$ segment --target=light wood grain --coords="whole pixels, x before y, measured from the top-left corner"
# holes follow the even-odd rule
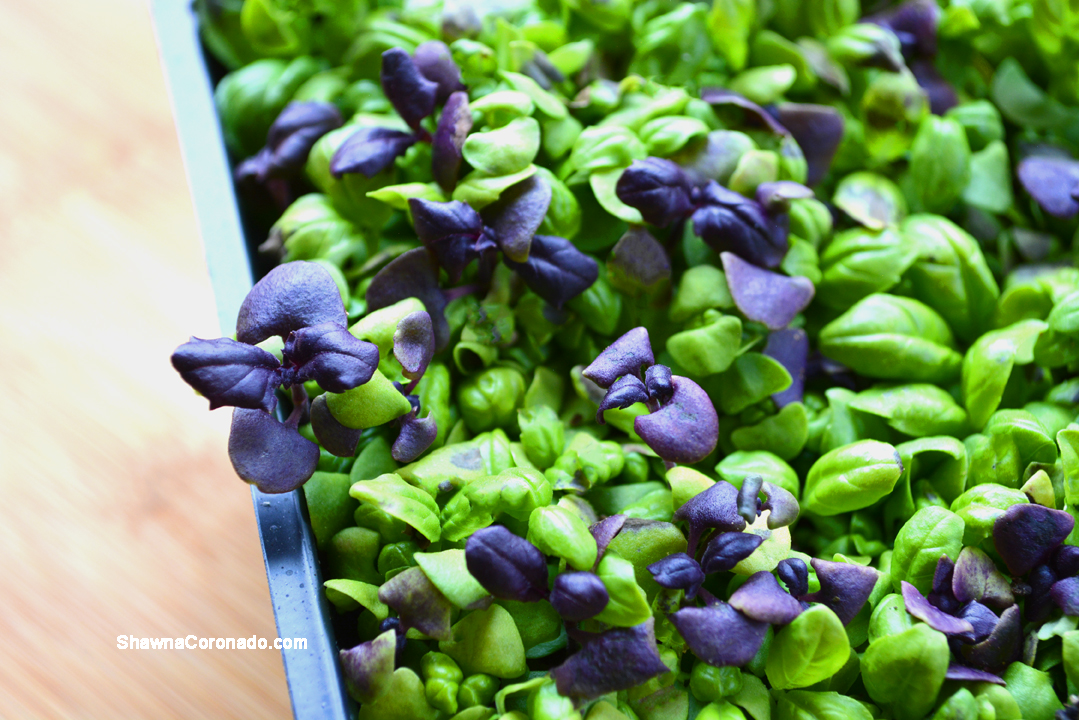
[[[5,382],[0,452],[0,718],[284,718],[291,714],[278,651],[120,651],[115,636],[276,636],[248,488],[233,475],[225,453],[228,410],[209,413],[169,366],[169,352],[189,335],[218,336],[213,303],[146,5],[141,0],[3,0],[0,4],[0,375]]]

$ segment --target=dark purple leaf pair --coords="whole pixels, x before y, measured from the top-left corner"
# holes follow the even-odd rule
[[[530,289],[556,308],[588,289],[598,277],[598,264],[567,240],[559,237],[534,234],[546,215],[551,199],[551,188],[542,178],[533,176],[508,189],[498,202],[486,209],[483,216],[461,201],[437,202],[414,198],[409,203],[417,234],[455,283],[472,260],[483,259],[490,263],[498,249],[504,253],[506,265],[515,271]]]
[[[691,217],[695,233],[707,244],[718,252],[733,252],[757,265],[774,268],[780,264],[788,249],[788,218],[784,212],[773,216],[757,201],[723,187],[713,180],[695,193],[696,207]]]
[[[683,220],[691,220],[695,233],[717,252],[732,251],[764,267],[777,267],[788,249],[786,205],[784,201],[805,193],[793,191],[794,186],[811,195],[808,189],[794,183],[777,183],[765,189],[766,199],[781,201],[772,214],[759,202],[722,187],[716,181],[710,181],[703,187],[692,187],[687,172],[670,160],[650,157],[635,161],[620,177],[616,186],[617,197],[624,203],[639,210],[646,221],[661,228]]]
[[[285,384],[289,385],[314,380],[324,389],[330,392],[341,393],[370,381],[379,361],[379,350],[374,344],[357,339],[344,326],[333,323],[323,323],[291,332],[284,344],[283,355],[292,366],[285,366],[291,377],[286,377]]]
[[[1022,626],[1021,613],[1017,605],[1012,605],[1004,611],[987,637],[979,642],[968,644],[958,640],[952,640],[949,644],[952,650],[965,666],[998,674],[1019,655],[1022,636]]]
[[[238,342],[224,338],[206,341],[194,338],[177,349],[171,358],[174,366],[191,386],[210,399],[211,409],[225,405],[235,405],[228,451],[237,475],[268,493],[290,492],[307,480],[318,466],[319,447],[299,435],[296,427],[307,408],[307,396],[301,384],[312,379],[329,392],[343,392],[370,381],[379,360],[378,347],[353,337],[346,328],[347,319],[337,286],[327,271],[316,263],[296,262],[277,267],[253,287],[241,306],[237,326]],[[359,438],[331,419],[323,401],[315,413],[329,448],[351,455]],[[274,390],[279,386],[292,388],[296,408],[287,422],[279,423],[271,414],[275,406]],[[276,335],[284,338],[283,365],[272,355],[253,345]]]
[[[462,82],[461,71],[453,60],[450,48],[442,41],[427,41],[417,47],[411,58],[413,64],[421,76],[428,81],[436,84],[434,103],[445,103],[452,94],[466,89]],[[384,59],[383,74],[383,82],[386,82]],[[396,108],[398,103],[391,99]]]
[[[802,151],[807,163],[807,184],[815,185],[827,174],[843,136],[844,122],[841,115],[834,108],[824,105],[785,103],[780,105],[771,112],[733,91],[721,88],[704,88],[701,93],[701,99],[713,105],[735,106],[741,108],[754,123],[770,130],[777,135],[793,137]]]
[[[747,537],[751,535],[740,532],[746,527],[746,522],[738,513],[737,501],[738,491],[733,485],[721,479],[705,490],[694,496],[675,511],[673,518],[674,522],[685,521],[688,526],[687,538],[688,542],[687,554],[695,555],[697,545],[704,531],[710,529],[716,529],[723,533],[736,533]],[[733,547],[727,554],[736,555],[741,552]],[[714,572],[707,567],[707,557],[705,563],[705,572]],[[747,541],[733,539],[729,542],[738,543]]]
[[[634,161],[623,173],[616,184],[616,194],[622,202],[638,210],[645,221],[658,227],[665,227],[685,217],[692,209],[691,193],[693,189],[685,171],[673,161],[654,157]]]
[[[813,283],[805,277],[791,277],[766,270],[747,262],[735,253],[722,252],[721,259],[731,294],[738,309],[747,318],[761,323],[773,330],[783,329],[793,320],[795,316],[807,307],[814,296],[815,290]]]
[[[346,174],[359,173],[369,178],[373,177],[389,167],[417,141],[417,137],[410,132],[384,127],[365,127],[358,130],[344,141],[335,152],[330,164],[331,173],[338,178]]]
[[[504,263],[516,272],[530,289],[557,309],[592,286],[598,277],[598,266],[596,261],[576,248],[569,240],[555,236],[537,235],[532,238],[530,253],[527,260],[522,263],[514,262],[507,257]]]
[[[631,330],[621,336],[610,345],[588,366],[582,371],[582,375],[604,389],[609,389],[620,376],[628,375],[643,376],[647,368],[653,366],[655,361],[647,329],[642,326]]]
[[[577,704],[606,694],[630,689],[652,678],[671,671],[660,659],[654,633],[654,619],[650,618],[639,626],[613,628],[602,633],[586,635],[582,649],[551,671],[559,694],[570,698]]]
[[[705,578],[705,574],[700,564],[692,557],[685,553],[674,553],[647,567],[656,583],[665,588],[684,590],[686,599],[694,598]]]
[[[809,591],[808,580],[808,569],[804,561],[799,558],[787,558],[779,562],[776,570],[779,577],[784,583],[791,595],[797,598],[807,595]]]
[[[1021,635],[1021,615],[1017,606],[1011,602],[1011,590],[988,556],[977,548],[964,548],[957,562],[953,563],[945,554],[941,556],[935,569],[932,590],[927,597],[906,581],[901,583],[902,598],[908,612],[949,637],[949,645],[956,656],[961,658],[964,664],[951,672],[958,679],[964,679],[964,673],[973,677],[984,671],[999,673],[1018,654]],[[981,600],[994,603],[1005,611],[1000,617]],[[1003,580],[1008,604],[1001,604],[1005,594],[998,586],[998,580]],[[1044,594],[1048,601],[1048,584]]]
[[[668,367],[655,364],[647,329],[640,327],[629,331],[605,349],[581,374],[608,392],[600,404],[596,422],[603,422],[602,412],[613,407],[625,407],[636,402],[648,402],[651,413],[635,417],[634,429],[657,454],[668,462],[691,464],[700,461],[713,451],[718,441],[718,417],[709,397],[701,387],[688,378],[672,375]]]
[[[502,525],[492,525],[472,533],[466,544],[465,554],[467,569],[485,589],[497,598],[528,602],[538,601],[548,596],[548,574],[546,560],[542,552],[527,540],[516,535]]]
[[[334,104],[322,102],[292,102],[285,107],[270,127],[266,144],[256,155],[246,159],[236,169],[237,179],[242,180],[250,178],[262,183],[271,177],[278,177],[297,172],[302,169],[314,144],[325,134],[341,126],[342,120],[340,113]]]
[[[479,213],[466,203],[460,201],[442,202],[431,201],[420,198],[411,198],[409,204],[415,229],[418,237],[437,259],[440,266],[448,272],[451,282],[457,282],[468,265],[483,255],[494,252],[497,248],[492,233],[488,232]]]
[[[1068,158],[1048,156],[1034,156],[1023,159],[1017,166],[1017,175],[1020,182],[1033,199],[1049,214],[1059,218],[1069,218],[1079,213],[1079,162]]]
[[[449,193],[455,185],[462,158],[462,146],[473,124],[459,69],[452,59],[448,46],[438,40],[420,44],[411,58],[402,48],[392,48],[382,54],[381,82],[385,95],[412,131],[408,132],[384,127],[364,127],[343,142],[331,160],[330,169],[335,178],[350,173],[360,173],[370,178],[388,168],[417,141],[432,142],[432,173],[441,187]],[[421,121],[432,114],[437,103],[445,104],[433,137],[420,126]]]

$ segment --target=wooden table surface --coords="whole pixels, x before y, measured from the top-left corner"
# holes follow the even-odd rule
[[[6,381],[0,443],[0,718],[185,718],[285,718],[291,715],[278,651],[121,651],[116,636],[276,637],[249,489],[233,475],[225,452],[229,410],[209,411],[169,366],[169,352],[191,335],[218,337],[213,302],[145,0],[0,0],[0,374]]]

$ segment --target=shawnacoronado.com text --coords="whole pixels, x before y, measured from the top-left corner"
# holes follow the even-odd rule
[[[142,650],[192,650],[196,649],[239,650],[267,649],[280,650],[307,650],[307,638],[275,638],[271,640],[254,636],[235,638],[204,638],[193,635],[182,637],[149,638],[130,635],[121,635],[116,638],[116,647],[121,650],[137,649]]]

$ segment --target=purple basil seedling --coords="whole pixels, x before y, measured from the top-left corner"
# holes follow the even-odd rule
[[[689,464],[701,461],[714,450],[718,441],[718,416],[707,393],[693,381],[681,376],[673,376],[666,366],[655,364],[647,329],[640,327],[626,333],[604,350],[583,372],[584,377],[607,391],[597,411],[596,421],[603,425],[603,411],[613,408],[624,408],[638,402],[647,404],[651,413],[635,418],[634,429],[659,456],[668,462]]]
[[[308,411],[308,397],[302,383],[311,379],[330,392],[342,392],[369,382],[380,360],[377,346],[353,337],[347,329],[347,317],[337,286],[328,272],[316,263],[296,262],[277,267],[253,287],[239,310],[236,341],[226,338],[211,340],[193,338],[175,351],[171,362],[186,382],[210,400],[211,409],[227,405],[235,407],[229,443],[229,456],[239,477],[269,493],[291,492],[313,475],[319,459],[318,446],[301,436],[296,428]],[[276,388],[291,389],[294,409],[283,423],[273,418]],[[284,341],[283,362],[255,345],[276,335]]]

